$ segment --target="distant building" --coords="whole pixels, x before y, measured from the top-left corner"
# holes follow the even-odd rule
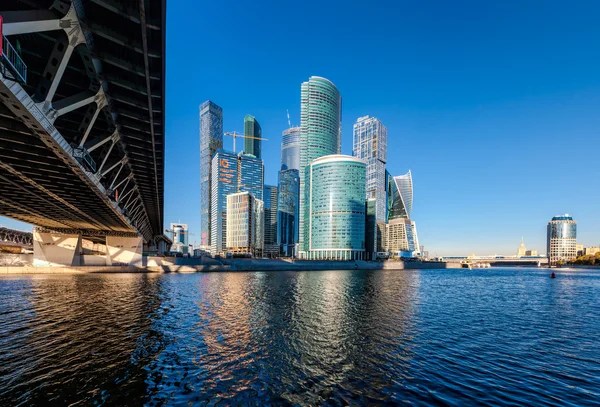
[[[255,156],[256,158],[261,159],[261,140],[257,139],[262,137],[262,132],[261,127],[258,122],[254,117],[250,115],[246,115],[244,119],[244,134],[248,138],[244,138],[244,153]],[[247,136],[254,137],[256,138],[250,138]]]
[[[577,257],[576,236],[577,226],[576,222],[569,214],[554,216],[547,226],[547,254],[550,265],[554,265],[558,263],[573,260]]]
[[[385,168],[387,159],[387,144],[388,130],[379,119],[367,116],[359,117],[353,127],[353,156],[362,159],[366,164],[366,199],[376,199],[376,220],[382,222],[386,222],[386,172]]]
[[[187,254],[189,253],[189,238],[188,225],[180,223],[170,223],[170,229],[172,234],[173,240],[172,250],[180,253]]]
[[[277,238],[278,228],[277,224],[278,216],[278,188],[275,186],[265,185],[264,188],[263,198],[264,204],[264,256],[278,257],[280,252],[279,246],[277,242]]]
[[[207,246],[211,244],[210,240],[211,236],[211,206],[211,178],[212,158],[216,151],[223,148],[223,115],[222,108],[209,100],[200,105],[199,110],[200,133],[200,223],[201,245]]]
[[[365,184],[366,166],[364,161],[354,157],[342,155],[330,155],[316,159],[308,166],[306,182],[308,211],[307,210],[305,236],[306,258],[318,260],[356,260],[365,258]]]
[[[584,254],[584,245],[582,244],[576,244],[576,248],[577,256],[583,256]]]
[[[212,201],[211,208],[212,212],[211,221],[211,254],[222,254],[226,251],[227,211],[227,196],[240,192],[249,192],[255,198],[262,201],[263,196],[264,168],[263,162],[253,156],[241,153],[237,154],[220,150],[215,154],[212,164]]]
[[[308,216],[310,209],[308,205],[308,194],[305,194],[305,178],[307,167],[315,160],[326,155],[340,154],[341,148],[341,124],[342,98],[336,86],[330,80],[312,75],[307,82],[302,83],[301,90],[301,117],[300,150],[300,201],[299,224],[299,236],[300,256],[305,257],[310,249],[304,235],[308,230]],[[363,198],[363,212],[364,210],[364,196]]]
[[[583,255],[595,255],[598,253],[600,253],[600,247],[587,247],[589,248],[584,248],[584,252]]]
[[[518,249],[517,256],[517,257],[521,257],[526,256],[527,249],[524,243],[524,239],[522,237],[521,243]]]
[[[277,239],[280,246],[281,254],[286,257],[295,256],[295,248],[298,241],[299,201],[299,172],[296,168],[279,171],[278,222],[278,235]]]
[[[536,250],[526,250],[525,255],[526,256],[538,256],[538,251]]]
[[[236,255],[250,255],[256,257],[263,257],[264,225],[264,206],[262,201],[253,197],[249,192],[242,192],[234,194],[227,195],[227,220],[226,243],[227,252]]]

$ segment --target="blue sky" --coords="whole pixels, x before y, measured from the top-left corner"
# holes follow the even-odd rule
[[[588,245],[600,245],[600,53],[600,28],[596,19],[600,12],[600,1],[521,1],[487,2],[475,1],[419,1],[359,2],[307,1],[214,1],[168,0],[165,226],[172,221],[187,222],[195,235],[189,241],[199,240],[199,160],[198,105],[208,98],[223,107],[225,131],[243,130],[243,116],[253,114],[263,128],[266,183],[276,184],[282,131],[287,127],[286,108],[294,124],[299,124],[300,84],[312,75],[325,76],[336,84],[343,97],[343,153],[352,154],[352,126],[356,118],[368,114],[379,118],[389,128],[388,170],[396,176],[412,169],[415,193],[412,218],[417,222],[420,241],[431,254],[515,254],[522,235],[528,247],[545,253],[545,225],[554,214],[569,213],[578,221],[578,242]],[[0,223],[19,226],[13,221],[0,219]]]

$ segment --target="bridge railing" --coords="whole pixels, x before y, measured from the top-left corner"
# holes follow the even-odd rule
[[[0,15],[0,35],[1,39],[0,44],[0,59],[2,64],[3,72],[4,73],[6,67],[12,73],[15,79],[23,83],[26,83],[27,77],[27,67],[18,53],[9,41],[2,33],[2,27],[3,21]]]

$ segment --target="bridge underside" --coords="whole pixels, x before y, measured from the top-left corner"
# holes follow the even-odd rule
[[[0,215],[64,233],[75,231],[88,236],[126,236],[141,235],[148,242],[161,235],[163,230],[164,141],[165,0],[120,1],[114,0],[11,0],[0,5],[0,14],[4,20],[4,35],[18,51],[27,69],[26,81],[18,80],[5,69],[0,72]]]

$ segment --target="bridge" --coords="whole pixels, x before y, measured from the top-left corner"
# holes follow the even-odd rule
[[[35,259],[42,265],[77,265],[77,250],[83,238],[104,243],[111,254],[107,264],[134,264],[140,262],[143,244],[150,250],[163,243],[165,62],[165,0],[118,1],[114,0],[10,0],[0,4],[1,47],[0,62],[0,215],[36,225],[33,237]]]
[[[536,266],[538,267],[548,265],[548,258],[544,256],[524,256],[520,257],[514,256],[444,256],[440,261],[447,261],[465,263],[463,262],[478,263],[489,263],[490,265],[507,266]]]
[[[0,227],[0,246],[15,246],[19,247],[32,248],[33,244],[33,234],[30,232],[26,232],[15,230],[9,229],[4,227]]]

